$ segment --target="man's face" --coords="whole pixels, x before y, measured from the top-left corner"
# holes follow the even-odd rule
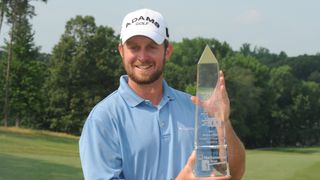
[[[122,57],[124,67],[128,75],[131,80],[138,84],[150,84],[162,77],[163,72],[166,60],[166,53],[163,45],[159,45],[150,39],[144,36],[134,36],[126,41],[123,45],[119,45],[119,51]]]

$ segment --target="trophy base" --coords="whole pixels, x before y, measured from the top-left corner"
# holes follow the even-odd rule
[[[219,156],[219,146],[208,146],[204,147],[198,147],[196,150],[196,162],[194,172],[195,176],[200,177],[211,177],[228,176],[230,175],[229,170],[229,166],[227,161],[226,156]]]

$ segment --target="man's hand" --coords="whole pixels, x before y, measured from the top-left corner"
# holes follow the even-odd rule
[[[221,70],[219,73],[219,79],[217,83],[216,87],[211,97],[205,100],[200,100],[198,97],[194,96],[191,99],[196,105],[201,106],[208,115],[216,118],[223,121],[225,125],[225,129],[227,142],[228,146],[228,158],[230,170],[230,174],[232,175],[232,179],[239,180],[243,177],[245,170],[245,148],[241,141],[238,137],[234,131],[229,119],[230,113],[230,103],[226,89],[224,75]],[[222,132],[217,127],[218,135]],[[187,166],[180,172],[182,173],[187,167]],[[220,139],[219,142],[223,142]],[[190,158],[188,162],[189,164]],[[228,178],[231,179],[231,177]],[[188,178],[191,179],[193,178]]]
[[[197,152],[193,151],[189,158],[187,163],[185,167],[183,168],[178,176],[178,177],[175,178],[175,180],[228,180],[232,178],[230,176],[214,177],[205,177],[199,178],[201,177],[195,177],[194,173],[193,173],[195,161],[196,161],[196,153]]]
[[[219,78],[216,87],[213,92],[210,98],[209,98],[205,100],[201,100],[197,97],[193,95],[191,99],[194,104],[195,104],[202,107],[208,114],[209,116],[218,118],[219,120],[226,121],[229,119],[230,111],[230,103],[226,89],[224,75],[222,71],[220,71],[219,74]]]

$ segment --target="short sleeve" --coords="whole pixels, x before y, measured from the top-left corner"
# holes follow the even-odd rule
[[[107,179],[124,179],[123,175],[122,160],[122,153],[118,133],[117,126],[113,118],[104,110],[102,108],[96,107],[92,111],[88,117],[83,128],[79,143],[80,156],[81,162],[84,178],[88,180]]]

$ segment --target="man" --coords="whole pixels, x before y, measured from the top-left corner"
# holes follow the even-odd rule
[[[169,32],[163,17],[160,13],[147,9],[141,9],[128,14],[123,20],[121,32],[121,41],[118,47],[127,75],[121,76],[119,88],[95,106],[85,123],[80,140],[80,152],[81,162],[85,179],[121,179],[144,180],[196,179],[193,173],[193,168],[195,161],[195,153],[193,153],[195,107],[194,103],[203,104],[193,96],[190,101],[191,96],[170,87],[163,78],[163,72],[166,62],[170,57],[174,49],[169,42]],[[228,145],[231,177],[215,177],[202,179],[241,179],[244,172],[244,147],[234,132],[229,121],[229,102],[224,85],[224,78],[221,72],[219,82],[219,91],[224,99],[224,110]]]

